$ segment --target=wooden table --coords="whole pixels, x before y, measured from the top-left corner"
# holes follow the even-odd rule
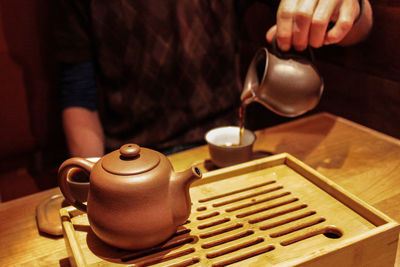
[[[323,113],[300,119],[284,124],[258,131],[255,149],[260,154],[288,152],[315,169],[349,191],[388,215],[394,219],[400,222],[400,140],[388,136],[331,114]],[[29,266],[52,266],[57,265],[68,266],[69,264],[63,238],[53,238],[39,233],[36,226],[35,213],[36,206],[44,200],[59,192],[58,187],[19,199],[0,204],[0,266],[20,265]],[[193,164],[198,164],[205,172],[207,168],[208,151],[206,145],[169,156],[176,171],[184,170]],[[398,252],[397,263],[400,261]]]

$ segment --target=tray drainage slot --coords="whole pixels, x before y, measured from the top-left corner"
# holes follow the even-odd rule
[[[341,237],[342,237],[343,233],[337,227],[333,226],[329,226],[324,228],[324,232],[323,235],[328,238],[333,239],[337,239]]]
[[[261,226],[260,229],[261,230],[266,230],[279,226],[295,221],[301,219],[302,219],[313,215],[317,213],[314,211],[309,211],[296,216],[295,216],[285,219],[279,221],[266,225]]]
[[[219,207],[230,204],[236,202],[246,199],[247,199],[261,195],[273,192],[278,190],[283,189],[283,186],[279,186],[272,188],[258,192],[239,197],[216,203],[215,203],[211,206],[215,207]],[[289,194],[291,193],[286,193]]]
[[[252,186],[244,188],[237,190],[231,191],[227,193],[222,194],[198,200],[199,203],[202,203],[217,199],[232,195],[247,191],[261,187],[272,184],[276,182],[275,180],[270,180],[272,181],[269,181]]]
[[[206,255],[206,257],[210,259],[225,255],[242,249],[258,244],[264,241],[264,238],[260,237],[258,237],[258,238],[240,243],[233,245],[232,246],[223,248],[212,252],[208,252]]]
[[[173,234],[173,237],[183,235],[191,232],[191,229],[180,226],[177,230],[175,234]]]
[[[180,262],[169,265],[166,266],[168,267],[184,267],[188,266],[193,265],[200,262],[200,259],[197,257],[193,257],[195,258],[189,258],[191,259],[184,260]]]
[[[325,218],[321,218],[323,217],[316,219],[309,222],[304,223],[299,225],[294,226],[284,230],[270,234],[271,239],[272,238],[275,238],[286,235],[299,230],[310,227],[317,224],[321,223],[325,221]]]
[[[225,227],[217,229],[213,231],[207,232],[200,235],[198,236],[203,239],[208,238],[231,231],[238,229],[243,227],[243,224],[239,223]]]
[[[254,200],[250,203],[248,203],[237,206],[232,207],[225,210],[226,212],[230,212],[242,209],[255,205],[266,202],[276,199],[286,196],[290,194],[290,192],[285,192],[283,193],[265,198],[258,200]]]
[[[339,238],[343,235],[342,231],[335,226],[328,226],[321,229],[304,234],[294,238],[283,241],[280,243],[282,246],[286,246],[303,240],[310,238],[317,235],[323,234],[325,237],[335,239]]]
[[[197,220],[203,220],[217,216],[220,214],[220,213],[216,211],[208,214],[206,214],[196,217]]]
[[[220,267],[225,266],[241,261],[263,254],[270,251],[274,250],[276,248],[272,245],[268,245],[268,246],[258,249],[253,250],[236,257],[233,257],[229,259],[212,264],[213,267]]]
[[[140,261],[135,263],[135,265],[140,266],[148,266],[157,264],[163,262],[178,258],[192,253],[196,251],[195,250],[194,248],[189,248],[179,251],[178,251],[163,255],[158,255],[148,259]],[[190,266],[188,265],[182,265],[185,266]]]
[[[258,209],[246,212],[241,213],[236,215],[237,218],[242,218],[255,214],[262,212],[278,207],[292,203],[298,201],[298,198],[291,198],[291,199],[279,202],[279,203],[269,205]]]
[[[199,224],[197,228],[201,230],[204,229],[208,228],[221,224],[225,223],[230,221],[230,218],[224,218],[219,220],[218,220],[203,224],[200,225]]]
[[[195,237],[192,236],[174,240],[174,238],[161,246],[150,248],[150,249],[139,251],[123,256],[121,259],[122,262],[125,262],[133,260],[154,254],[161,252],[164,252],[171,249],[191,243],[195,241]],[[168,255],[168,260],[174,258],[189,254],[195,251],[193,247],[188,249],[177,252],[174,252]],[[165,260],[165,255],[160,256],[154,255],[155,256],[148,260],[152,262],[161,260]],[[147,263],[146,259],[146,264],[141,262],[139,265],[143,264],[145,265],[156,264],[154,263]],[[177,256],[171,257],[176,254]]]
[[[255,233],[254,232],[253,230],[248,230],[243,232],[242,232],[232,235],[226,237],[213,241],[202,244],[201,248],[206,249],[213,247],[223,244],[249,236]]]
[[[251,224],[259,223],[260,222],[270,219],[287,214],[293,212],[303,209],[309,206],[305,205],[307,204],[303,204],[293,207],[280,211],[276,212],[263,216],[253,219],[249,220],[248,222]],[[265,229],[260,229],[263,230]]]
[[[207,207],[205,206],[201,206],[196,209],[196,210],[200,212],[203,211],[207,210]]]

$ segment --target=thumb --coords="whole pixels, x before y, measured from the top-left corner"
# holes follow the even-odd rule
[[[276,34],[277,26],[275,25],[271,27],[267,32],[265,37],[266,37],[267,42],[271,43],[273,40],[273,39]]]

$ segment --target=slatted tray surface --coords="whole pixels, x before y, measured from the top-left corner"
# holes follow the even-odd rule
[[[126,251],[108,246],[98,239],[90,229],[86,215],[71,207],[63,208],[61,212],[67,245],[70,249],[72,263],[81,266],[122,264],[144,266],[223,266],[230,265],[245,266],[292,265],[299,264],[344,248],[363,239],[380,233],[379,227],[398,230],[398,225],[389,218],[353,197],[313,170],[287,154],[278,155],[207,173],[204,178],[191,187],[192,213],[188,220],[171,239],[159,246],[143,251]]]

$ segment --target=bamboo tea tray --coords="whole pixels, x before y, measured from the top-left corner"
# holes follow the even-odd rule
[[[176,234],[162,245],[143,251],[127,251],[108,246],[97,238],[90,229],[87,216],[72,207],[60,209],[64,235],[72,266],[112,266],[116,265],[143,266],[312,266],[394,266],[400,227],[396,222],[359,199],[353,196],[314,170],[290,155],[284,153],[206,173],[191,187],[192,213],[187,222],[179,228]]]

